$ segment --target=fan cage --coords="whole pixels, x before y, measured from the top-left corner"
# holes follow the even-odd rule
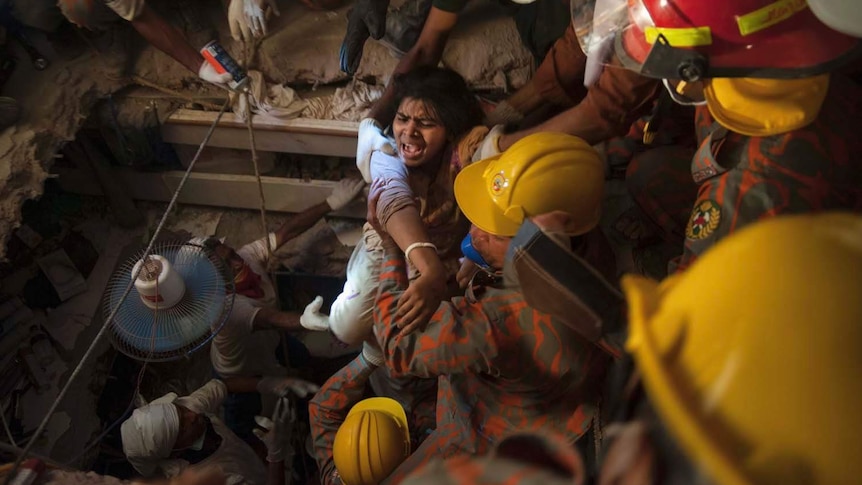
[[[139,251],[114,272],[106,288],[103,304],[103,311],[106,319],[119,303],[119,307],[109,327],[109,336],[112,343],[119,351],[134,359],[153,362],[175,360],[191,354],[205,345],[222,329],[232,310],[234,298],[233,272],[215,252],[200,245],[180,242],[167,242],[154,245],[150,254],[163,256],[182,278],[186,287],[186,293],[179,302],[169,308],[153,310],[144,305],[139,294],[132,281],[132,270],[135,264],[144,257],[145,249]],[[122,295],[131,282],[132,288],[126,299],[120,302]]]

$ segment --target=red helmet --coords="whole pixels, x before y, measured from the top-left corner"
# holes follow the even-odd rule
[[[650,77],[678,79],[693,81],[703,78],[736,77],[785,78],[807,77],[831,71],[860,52],[861,40],[832,30],[815,17],[804,0],[627,0],[627,9],[622,8],[623,0],[596,0],[596,14],[591,31],[615,33],[615,51],[625,66]],[[618,24],[609,28],[608,23]]]

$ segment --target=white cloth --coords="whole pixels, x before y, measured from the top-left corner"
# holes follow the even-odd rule
[[[352,345],[359,344],[372,334],[374,302],[376,298],[383,255],[379,237],[369,223],[364,224],[362,237],[352,253],[347,266],[346,274],[347,278],[342,291],[331,306],[329,321],[331,330],[342,342]]]
[[[267,84],[260,71],[250,70],[247,74],[249,80],[248,105],[244,93],[231,93],[233,111],[240,120],[245,121],[249,114],[249,107],[252,113],[271,118],[283,120],[297,118],[307,106],[307,102],[299,97],[295,91],[288,86],[280,84]]]
[[[146,4],[146,0],[106,0],[104,3],[118,15],[127,21],[131,21],[139,16]]]
[[[154,460],[155,465],[162,470],[167,477],[176,476],[189,467],[202,469],[208,467],[219,467],[226,476],[226,484],[231,485],[241,484],[258,485],[266,485],[266,469],[251,447],[237,437],[216,415],[227,394],[227,389],[222,381],[214,379],[209,382],[188,396],[176,399],[172,404],[164,403],[158,406],[166,405],[176,409],[175,405],[180,405],[196,413],[205,414],[211,422],[214,430],[222,439],[222,443],[213,454],[195,465],[191,465],[185,460],[165,458]],[[171,442],[171,449],[176,440],[177,423]],[[124,450],[126,450],[125,422],[123,428],[123,436]]]
[[[179,417],[177,408],[173,403],[163,402],[148,405],[133,411],[132,416],[123,423],[121,427],[122,445],[128,461],[143,477],[150,477],[156,470],[161,461],[168,458],[175,444],[179,429]]]

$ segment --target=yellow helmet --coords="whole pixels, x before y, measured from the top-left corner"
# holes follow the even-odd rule
[[[464,168],[455,179],[454,192],[459,206],[467,218],[481,230],[499,236],[514,236],[525,218],[557,210],[569,212],[574,217],[577,228],[572,235],[583,234],[595,227],[599,220],[604,185],[604,170],[603,163],[597,152],[585,141],[577,137],[560,133],[537,133],[521,139],[500,155],[474,163]]]
[[[630,335],[626,346],[633,355],[652,404],[687,456],[720,485],[765,484],[858,484],[862,475],[862,298],[862,217],[843,213],[817,215],[781,217],[755,224],[721,242],[683,273],[672,276],[659,284],[641,277],[625,276],[623,286],[629,303]]]
[[[393,399],[381,397],[367,398],[353,406],[336,434],[333,450],[334,463],[344,485],[376,485],[390,475],[411,453],[410,437],[406,414],[402,406]]]

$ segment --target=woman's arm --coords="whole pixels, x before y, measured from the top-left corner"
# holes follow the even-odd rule
[[[398,178],[384,180],[376,179],[369,194],[368,203],[368,219],[372,226],[379,228],[390,236],[403,252],[415,243],[429,242],[430,238],[422,220],[406,180]],[[410,254],[411,263],[419,270],[420,276],[412,282],[399,301],[396,316],[398,326],[405,334],[425,326],[445,295],[447,275],[441,261],[433,247],[415,247]],[[376,156],[372,160],[372,173],[378,160]]]

